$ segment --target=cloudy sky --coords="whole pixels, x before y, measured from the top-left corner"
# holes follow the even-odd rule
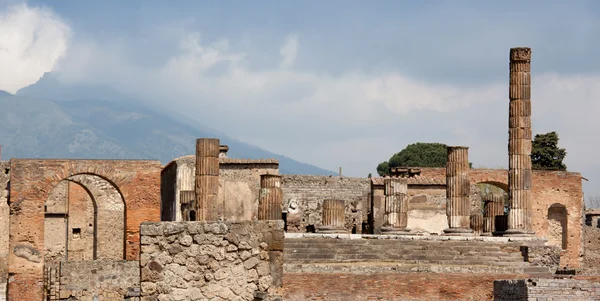
[[[422,141],[470,146],[470,159],[476,167],[498,168],[507,166],[508,90],[508,54],[511,47],[532,46],[533,133],[559,132],[561,146],[569,152],[565,161],[569,170],[581,172],[590,182],[583,182],[587,196],[600,195],[600,117],[600,58],[600,1],[362,1],[340,0],[318,1],[159,1],[78,1],[74,0],[30,1],[0,0],[0,88],[12,92],[33,83],[46,71],[58,71],[62,82],[109,85],[144,101],[171,107],[231,136],[281,154],[331,170],[343,167],[345,175],[364,176],[375,171],[376,165],[411,143]]]

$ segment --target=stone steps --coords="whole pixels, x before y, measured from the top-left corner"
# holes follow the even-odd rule
[[[411,272],[416,270],[428,272],[475,272],[480,271],[496,273],[531,273],[537,275],[550,275],[548,268],[531,267],[529,263],[524,261],[518,246],[514,244],[482,241],[422,240],[400,239],[352,239],[308,238],[286,238],[284,245],[284,262],[286,269],[292,272],[304,270],[325,271],[340,271],[382,270]]]

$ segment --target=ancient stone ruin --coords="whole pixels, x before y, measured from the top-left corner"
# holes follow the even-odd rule
[[[581,174],[573,172],[531,170],[531,48],[512,48],[509,55],[509,169],[470,169],[467,146],[449,146],[446,168],[394,167],[391,177],[355,178],[341,176],[281,175],[277,159],[239,159],[227,157],[229,148],[213,137],[196,140],[196,154],[175,159],[165,166],[151,160],[82,160],[14,159],[0,162],[0,260],[0,300],[222,300],[560,300],[600,300],[600,256],[600,212],[584,211]]]

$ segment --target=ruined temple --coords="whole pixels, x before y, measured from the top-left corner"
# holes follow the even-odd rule
[[[280,175],[277,159],[239,159],[227,157],[228,147],[215,138],[197,139],[195,154],[174,159],[166,165],[150,160],[67,160],[14,158],[0,163],[0,268],[0,300],[362,300],[539,300],[572,297],[582,300],[600,300],[600,253],[598,212],[584,210],[581,174],[573,172],[531,170],[531,48],[512,48],[509,55],[509,114],[508,169],[473,169],[468,166],[468,146],[448,146],[448,162],[445,168],[395,167],[390,177],[356,178],[340,176]]]

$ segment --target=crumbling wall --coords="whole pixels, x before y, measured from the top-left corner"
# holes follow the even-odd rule
[[[138,261],[102,260],[96,260],[92,261],[64,261],[60,263],[60,275],[57,283],[53,282],[47,283],[51,287],[58,287],[58,290],[52,292],[52,300],[66,300],[71,301],[82,300],[123,300],[134,301],[139,300],[140,292],[140,273]]]
[[[322,201],[325,199],[341,199],[345,201],[346,211],[345,225],[347,230],[360,233],[362,229],[363,217],[363,210],[366,210],[370,193],[370,184],[369,179],[365,178],[336,177],[330,176],[287,175],[282,175],[283,205],[284,211],[287,211],[287,232],[311,232],[313,229],[322,224]]]
[[[6,161],[0,161],[0,301],[5,301],[8,272],[9,237],[9,216],[10,212],[8,203],[9,201],[9,189],[8,189],[10,177],[10,164]]]
[[[494,300],[501,301],[554,300],[597,300],[600,295],[600,284],[585,280],[567,279],[520,279],[518,280],[498,280],[494,281]]]
[[[68,202],[69,214],[67,228],[67,252],[68,260],[94,260],[94,254],[96,231],[95,232],[96,223],[95,218],[94,201],[84,186],[74,182],[68,182]],[[122,222],[119,228],[117,224],[112,224],[113,236],[124,237]],[[110,241],[104,241],[101,243],[110,245]],[[54,233],[49,233],[44,236],[50,236]],[[48,231],[45,228],[45,233]]]
[[[584,225],[584,245],[583,268],[585,269],[585,273],[593,273],[600,274],[600,225],[598,222],[598,218],[597,215],[590,225]]]
[[[260,188],[260,174],[279,174],[278,161],[273,159],[256,160],[248,159],[220,158],[220,183],[218,195],[219,206],[225,209],[223,218],[227,221],[237,221],[252,220],[257,218],[258,206],[258,195]],[[162,172],[161,195],[162,217],[162,221],[177,221],[188,220],[181,215],[187,203],[181,196],[187,192],[193,195],[195,184],[195,156],[184,156],[174,160],[165,167]]]
[[[140,259],[142,300],[213,300],[265,300],[278,294],[282,285],[283,261],[283,246],[284,234],[282,221],[246,221],[217,223],[197,222],[177,222],[143,223],[140,230],[142,247]]]
[[[160,176],[161,166],[159,161],[131,160],[77,160],[11,159],[10,226],[9,272],[12,273],[8,291],[10,300],[42,300],[44,269],[44,219],[45,215],[44,206],[50,192],[62,180],[78,175],[97,175],[118,188],[124,200],[126,216],[122,242],[120,249],[125,251],[125,259],[136,261],[139,257],[139,225],[144,221],[160,221]]]
[[[414,184],[408,186],[409,203],[408,220],[408,228],[416,232],[426,232],[432,234],[442,234],[444,229],[448,229],[448,221],[446,213],[446,194],[445,185],[422,185]]]

